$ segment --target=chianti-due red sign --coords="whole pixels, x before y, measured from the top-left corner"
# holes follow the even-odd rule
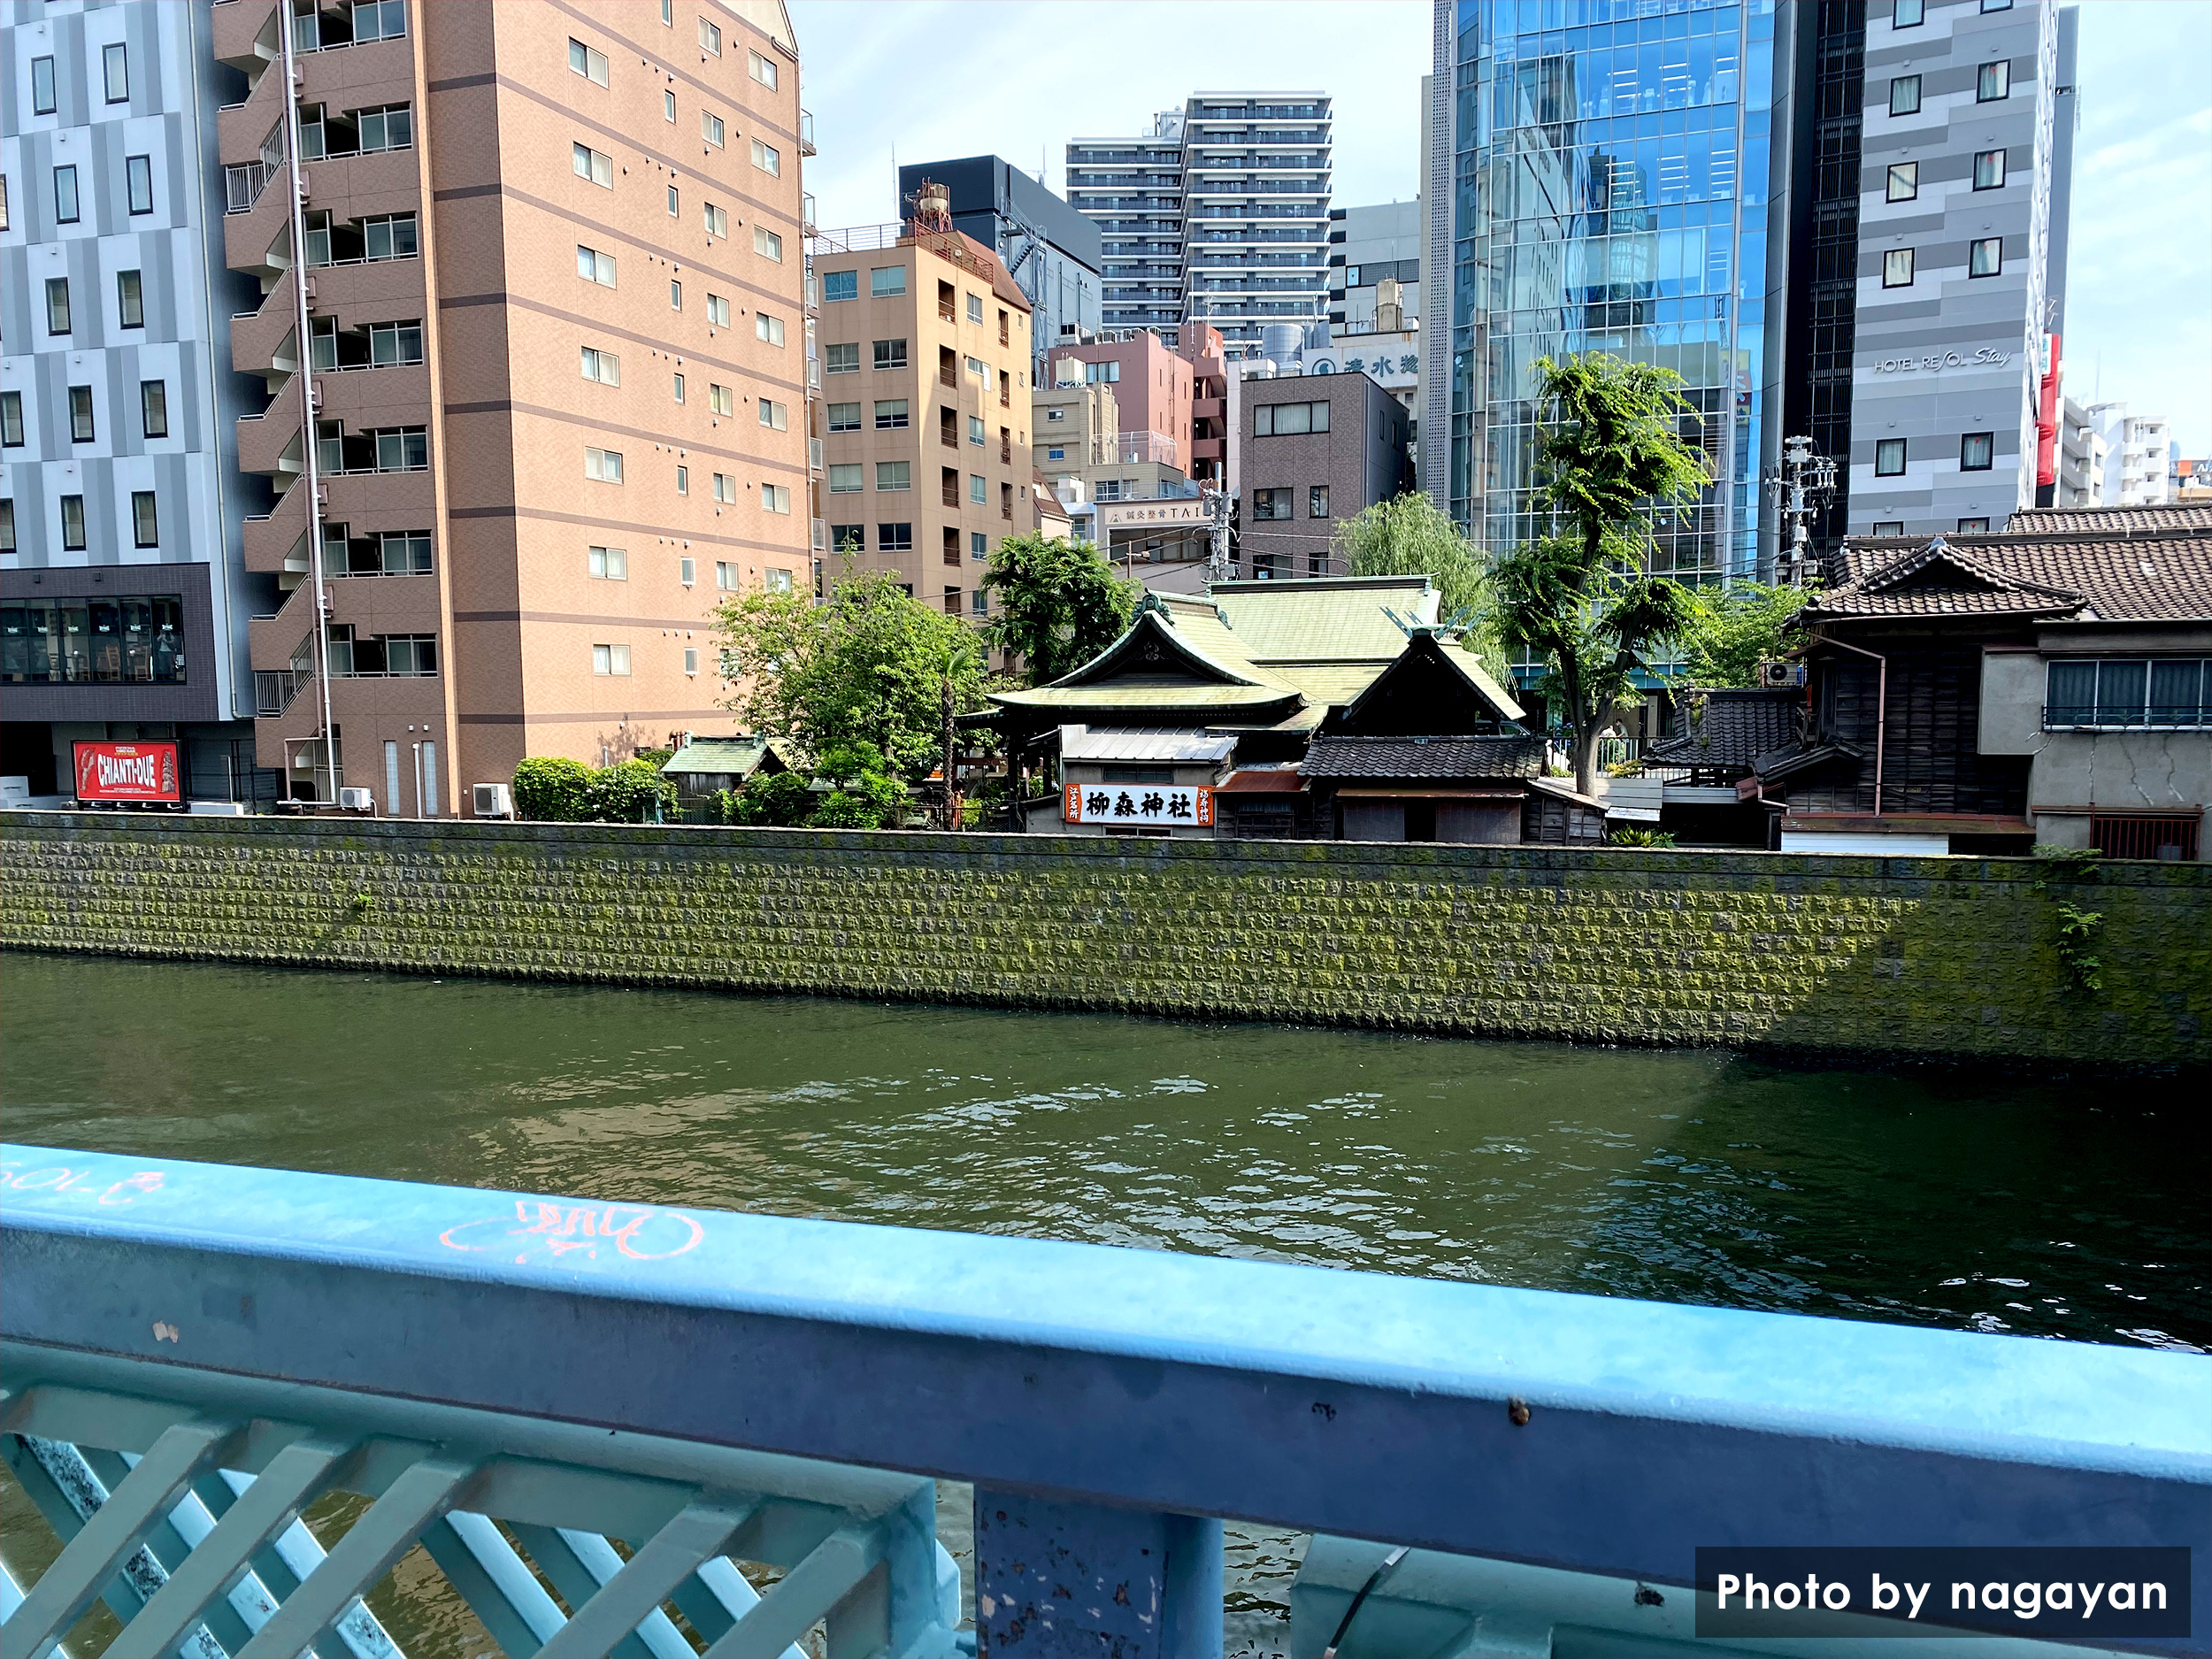
[[[73,745],[77,798],[84,802],[181,803],[177,746],[173,741],[129,742],[104,741],[78,741]]]

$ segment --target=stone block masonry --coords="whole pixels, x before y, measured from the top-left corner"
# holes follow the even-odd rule
[[[1176,841],[912,833],[10,813],[0,815],[0,946],[248,962],[1361,1025],[1457,1034],[2123,1068],[2206,1066],[2212,959],[2212,866],[2126,863],[2038,892],[2034,861],[1249,841]],[[2101,991],[2076,990],[2057,949],[2060,899],[2103,914]]]

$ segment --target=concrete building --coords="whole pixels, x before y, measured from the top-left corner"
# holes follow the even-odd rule
[[[983,573],[1000,541],[1036,528],[1032,451],[1032,316],[1029,302],[993,250],[943,224],[916,222],[818,234],[810,243],[810,262],[819,292],[829,581],[849,562],[856,570],[890,569],[915,595],[941,601],[949,614],[988,615]]]
[[[34,796],[66,788],[74,739],[177,739],[188,795],[274,799],[280,780],[255,765],[246,618],[256,607],[240,557],[240,526],[249,501],[234,473],[235,422],[253,386],[231,374],[228,316],[237,307],[212,229],[224,214],[214,152],[216,109],[231,96],[209,48],[205,8],[143,4],[80,11],[17,1],[0,10],[0,59],[8,79],[0,161],[8,202],[0,226],[0,659],[5,722],[0,729],[0,774],[27,777]]]
[[[1331,338],[1413,327],[1421,310],[1421,202],[1417,200],[1331,210],[1329,233],[1329,321]]]
[[[1124,436],[1118,446],[1133,457],[1169,465],[1187,478],[1193,435],[1195,370],[1192,361],[1178,353],[1154,330],[1133,329],[1108,334],[1086,343],[1053,345],[1047,353],[1047,385],[1055,388],[1090,382],[1111,387]]]
[[[926,180],[949,191],[952,227],[995,252],[1033,307],[1033,380],[1040,376],[1044,351],[1056,343],[1095,334],[1102,326],[1102,243],[1098,226],[1026,173],[995,155],[909,165],[899,168],[900,212],[906,215]]]
[[[1408,488],[1411,484],[1406,406],[1363,373],[1248,379],[1242,385],[1239,564],[1254,579],[1276,580],[1348,574],[1331,562],[1330,548],[1336,524]]]
[[[385,815],[460,811],[470,784],[505,780],[526,755],[565,755],[602,764],[684,730],[723,723],[710,631],[721,589],[799,579],[808,558],[799,159],[806,150],[795,40],[779,4],[697,4],[657,12],[601,0],[571,9],[409,6],[393,0],[296,13],[269,0],[236,0],[211,9],[135,5],[85,14],[78,52],[107,29],[148,49],[190,19],[165,60],[212,87],[152,194],[219,180],[224,212],[178,222],[179,268],[205,255],[211,400],[187,392],[169,426],[223,455],[222,506],[179,510],[212,569],[235,557],[253,687],[254,757],[293,799],[361,788]],[[135,200],[139,175],[119,157],[118,199]],[[13,563],[37,571],[49,549],[19,549]],[[87,86],[83,60],[63,78]]]
[[[2062,399],[2056,477],[2053,505],[2066,510],[2102,505],[2108,453],[2107,442],[2086,409],[2070,398]]]
[[[2133,415],[2125,402],[2109,401],[2090,405],[2085,412],[2104,442],[2107,453],[2101,503],[2109,507],[2154,506],[2169,500],[2171,475],[2170,425],[2166,417]]]
[[[1331,101],[1320,92],[1201,93],[1190,96],[1183,109],[1158,113],[1148,134],[1130,138],[1074,138],[1066,150],[1068,201],[1100,226],[1104,286],[1101,326],[1108,333],[1143,327],[1168,335],[1186,319],[1207,322],[1220,331],[1233,356],[1258,355],[1266,325],[1318,322],[1326,313],[1326,248],[1333,159]]]

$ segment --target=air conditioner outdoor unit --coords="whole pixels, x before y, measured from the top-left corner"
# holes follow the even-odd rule
[[[1785,688],[1803,687],[1806,677],[1804,665],[1799,663],[1768,661],[1759,664],[1760,685],[1769,688]]]
[[[342,787],[338,793],[338,803],[342,810],[372,812],[374,809],[373,796],[369,789],[365,787]]]
[[[473,810],[475,817],[489,818],[511,818],[514,815],[510,786],[505,783],[477,783],[472,787]]]

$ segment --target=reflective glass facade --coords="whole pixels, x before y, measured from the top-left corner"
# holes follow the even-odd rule
[[[1499,553],[1543,531],[1533,493],[1533,366],[1539,358],[1597,349],[1679,372],[1717,480],[1701,500],[1660,522],[1654,568],[1694,580],[1755,570],[1763,400],[1774,0],[1457,0],[1453,131],[1454,250],[1448,491],[1452,512],[1480,543]]]

